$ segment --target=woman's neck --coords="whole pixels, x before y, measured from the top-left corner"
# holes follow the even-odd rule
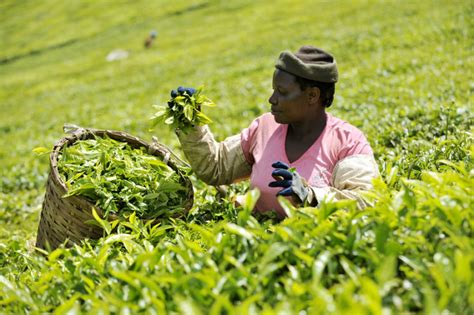
[[[325,128],[327,121],[327,113],[323,110],[320,112],[311,119],[308,119],[303,122],[298,123],[294,124],[289,124],[288,128],[288,132],[291,133],[292,138],[302,140],[309,138],[317,138]]]

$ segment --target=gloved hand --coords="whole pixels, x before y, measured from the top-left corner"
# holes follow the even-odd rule
[[[172,90],[171,93],[171,97],[174,98],[180,95],[184,95],[185,93],[189,96],[192,96],[196,91],[196,89],[191,87],[184,87],[180,86],[176,89],[178,90]]]
[[[312,190],[308,186],[305,180],[295,171],[290,171],[288,165],[282,162],[278,161],[274,163],[273,162],[272,167],[276,169],[272,173],[272,177],[276,180],[268,184],[271,187],[282,187],[283,189],[278,192],[276,196],[293,196],[298,198],[300,203],[304,203],[307,202],[311,204],[313,199],[314,199]]]

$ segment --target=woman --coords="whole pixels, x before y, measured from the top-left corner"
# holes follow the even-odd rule
[[[255,209],[261,212],[271,210],[276,211],[282,218],[285,214],[277,199],[277,195],[290,196],[296,206],[304,205],[317,206],[320,201],[325,200],[356,199],[360,207],[367,205],[359,193],[372,188],[372,179],[378,176],[378,169],[370,146],[362,132],[348,123],[326,113],[326,108],[332,105],[338,73],[335,60],[330,54],[318,48],[310,46],[303,46],[295,53],[283,51],[278,58],[273,76],[273,92],[269,99],[271,106],[271,113],[266,113],[254,120],[250,126],[237,135],[230,137],[218,144],[207,126],[197,127],[187,134],[177,130],[177,134],[185,154],[198,177],[205,182],[212,185],[229,184],[241,179],[250,177],[250,187],[259,189],[261,193]]]

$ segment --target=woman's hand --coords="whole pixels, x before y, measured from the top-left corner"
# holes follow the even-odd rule
[[[276,180],[268,184],[271,187],[282,187],[283,189],[278,192],[276,196],[286,196],[297,197],[299,203],[304,204],[309,199],[313,199],[308,197],[313,195],[311,190],[308,186],[306,182],[296,171],[291,169],[288,165],[282,162],[278,161],[274,163],[273,162],[272,167],[276,169],[272,173],[272,177]]]
[[[213,102],[205,96],[201,94],[202,88],[197,89],[190,87],[184,87],[180,86],[175,90],[170,91],[171,97],[165,106],[161,105],[155,105],[156,110],[155,114],[151,117],[152,123],[152,128],[159,123],[163,123],[170,126],[175,130],[179,129],[185,132],[185,133],[196,126],[202,126],[211,123],[211,121],[201,110],[202,106],[216,106]]]
[[[170,92],[172,98],[176,98],[177,96],[181,96],[185,94],[185,93],[190,96],[192,96],[196,91],[196,89],[191,87],[185,87],[179,86],[176,90],[172,90],[171,93]]]

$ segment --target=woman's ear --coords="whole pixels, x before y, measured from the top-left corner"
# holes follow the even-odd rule
[[[310,104],[317,104],[320,98],[321,94],[320,89],[317,87],[310,87],[309,89],[308,87],[308,92],[309,100]]]

